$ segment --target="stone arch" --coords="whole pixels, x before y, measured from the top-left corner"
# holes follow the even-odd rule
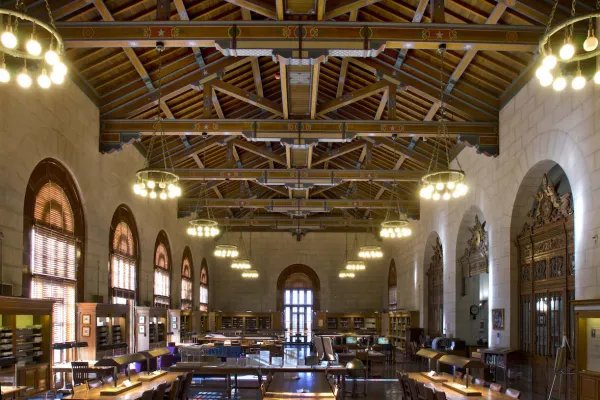
[[[303,288],[312,289],[313,291],[313,311],[320,311],[320,281],[316,272],[309,266],[302,264],[294,264],[285,268],[280,274],[277,281],[277,311],[284,311],[284,290],[288,288],[297,287],[301,284]]]
[[[443,292],[443,284],[441,289],[432,294],[432,280],[434,277],[430,275],[431,269],[432,261],[436,256],[437,250],[441,245],[441,238],[437,231],[432,231],[428,236],[426,241],[424,253],[424,259],[423,264],[425,273],[424,292],[424,298],[423,309],[424,315],[423,319],[427,334],[432,335],[442,334],[444,329],[443,318]],[[442,270],[436,272],[435,282],[438,283],[440,278],[443,283],[443,275],[444,268],[442,255]],[[433,301],[431,295],[436,295],[437,300]],[[432,307],[436,307],[435,311]]]
[[[388,272],[388,300],[387,304],[391,310],[397,308],[397,273],[395,261],[393,258],[390,261]]]

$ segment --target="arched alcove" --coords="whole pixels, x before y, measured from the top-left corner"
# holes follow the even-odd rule
[[[423,310],[425,314],[423,318],[425,322],[426,330],[427,335],[434,337],[441,336],[444,330],[444,320],[443,299],[444,287],[443,282],[444,278],[443,273],[443,250],[439,234],[434,231],[429,234],[426,242],[424,256],[425,281],[424,296],[425,298]]]
[[[395,310],[397,307],[397,273],[396,269],[395,260],[392,258],[390,262],[388,273],[388,304],[389,310]]]
[[[563,168],[554,161],[544,160],[534,165],[525,175],[518,189],[511,216],[511,275],[516,279],[511,279],[511,314],[518,315],[518,342],[530,368],[526,370],[525,378],[530,380],[533,394],[548,396],[547,377],[553,375],[554,359],[565,335],[574,348],[574,316],[570,303],[575,297],[575,249],[574,212],[570,182]],[[574,395],[574,380],[569,376],[562,392],[554,391],[553,397],[565,399]],[[569,354],[568,365],[574,367],[574,354]],[[494,315],[492,310],[492,329],[496,329]]]
[[[488,307],[489,293],[489,242],[487,222],[481,210],[476,206],[471,206],[465,212],[460,223],[457,236],[456,249],[456,336],[466,341],[470,345],[489,343],[488,325],[489,313]]]
[[[283,312],[283,316],[284,326],[286,330],[286,341],[310,341],[312,328],[313,312],[320,310],[319,294],[320,290],[320,281],[315,271],[307,265],[301,264],[295,264],[289,266],[282,271],[277,280],[277,310]],[[295,335],[301,335],[296,338]]]

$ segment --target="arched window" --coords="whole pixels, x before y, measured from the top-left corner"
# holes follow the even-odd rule
[[[191,310],[193,307],[193,265],[191,252],[189,247],[185,247],[183,255],[182,268],[181,305],[182,310]]]
[[[154,260],[154,306],[157,307],[170,308],[170,273],[171,263],[170,248],[167,235],[164,231],[160,231],[156,241]]]
[[[109,296],[113,304],[126,304],[128,301],[135,302],[137,289],[138,246],[138,240],[136,224],[131,211],[126,205],[120,205],[116,211],[111,222],[109,243],[110,247],[110,291]]]
[[[433,337],[441,336],[443,333],[443,262],[443,248],[439,236],[436,236],[436,242],[432,247],[433,253],[427,274],[428,284],[428,323],[429,335]]]
[[[83,235],[85,230],[82,205],[74,180],[64,166],[55,160],[45,159],[33,171],[29,181],[25,197],[24,210],[24,245],[26,250],[28,273],[24,282],[24,295],[28,295],[32,298],[54,299],[52,336],[54,343],[58,343],[75,340],[75,305],[78,297],[83,298],[83,249],[84,239]]]
[[[209,286],[208,267],[205,259],[202,260],[200,275],[200,299],[199,303],[200,303],[199,307],[200,311],[208,311]]]
[[[388,275],[388,298],[389,310],[396,310],[397,306],[397,278],[396,271],[395,262],[392,258],[390,265]]]
[[[311,268],[305,265],[299,264],[295,264],[288,267],[281,272],[277,282],[277,306],[279,310],[284,312],[284,324],[286,331],[286,342],[299,341],[309,341],[311,337],[313,311],[319,310],[319,297],[320,281],[315,271]]]

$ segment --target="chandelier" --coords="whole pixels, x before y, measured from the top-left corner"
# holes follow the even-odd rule
[[[449,169],[450,161],[448,146],[450,142],[445,112],[445,103],[444,99],[445,91],[443,76],[444,57],[446,49],[446,44],[441,44],[438,50],[441,59],[440,66],[440,105],[439,109],[440,115],[438,131],[436,136],[435,145],[426,175],[421,179],[421,185],[420,196],[425,199],[437,201],[441,199],[446,200],[463,196],[467,193],[469,187],[464,183],[465,175],[457,158],[458,170],[446,169],[439,169],[440,154],[442,145],[446,158],[445,163]]]
[[[248,258],[248,259],[244,258],[237,258],[232,261],[231,267],[232,269],[249,270],[251,269],[251,263],[249,259],[250,258],[251,258],[251,254]],[[243,239],[242,233],[240,231],[240,246],[244,253],[247,253]]]
[[[545,33],[539,41],[538,50],[541,62],[536,71],[536,76],[543,87],[552,86],[554,90],[559,92],[565,89],[567,85],[567,79],[571,78],[571,89],[580,90],[584,88],[587,82],[582,72],[580,62],[599,56],[598,40],[595,35],[595,24],[599,27],[600,15],[600,0],[596,4],[596,11],[575,17],[576,0],[572,1],[570,13],[570,18],[551,28],[552,23],[559,0],[555,0],[546,28]],[[588,30],[587,37],[583,44],[583,51],[576,54],[573,37],[575,23],[588,19]],[[558,59],[553,53],[550,40],[562,31],[564,38],[563,44],[560,49]],[[577,62],[575,76],[569,77],[564,75],[569,64]],[[600,84],[600,65],[598,65],[593,79],[596,84]]]
[[[168,148],[166,145],[166,138],[164,132],[161,106],[162,102],[161,92],[162,66],[162,59],[161,54],[164,49],[163,42],[157,42],[157,49],[159,61],[158,72],[158,90],[157,113],[157,121],[154,126],[154,131],[147,151],[145,164],[144,168],[136,172],[136,181],[133,187],[134,193],[143,197],[148,197],[152,199],[160,198],[162,200],[176,198],[181,196],[181,189],[178,184],[179,178],[175,173]],[[162,159],[163,169],[154,168],[150,168],[153,150],[155,146],[160,146]]]
[[[338,276],[343,279],[348,278],[353,278],[355,277],[355,273],[354,271],[346,270],[345,269],[340,271]]]
[[[254,279],[259,277],[259,275],[257,271],[255,270],[253,270],[249,269],[251,270],[246,270],[242,272],[241,276],[244,278],[249,279]]]
[[[234,258],[238,257],[239,253],[238,248],[236,245],[221,244],[216,246],[213,254],[217,257],[224,258]]]
[[[196,219],[189,221],[189,226],[187,230],[188,235],[192,236],[203,237],[211,238],[217,236],[220,232],[217,221],[210,219]]]
[[[360,246],[358,255],[360,258],[367,259],[378,259],[383,257],[383,252],[381,247],[377,245],[369,245],[365,246]]]
[[[366,269],[366,266],[363,260],[348,260],[346,264],[346,270],[355,271],[362,271]]]
[[[409,226],[409,222],[407,216],[400,211],[399,201],[399,197],[396,191],[396,183],[393,186],[393,196],[395,193],[397,202],[396,207],[398,215],[398,219],[391,219],[390,214],[391,209],[388,208],[384,222],[381,225],[380,236],[383,238],[391,238],[389,239],[407,237],[411,235],[412,231]]]
[[[37,83],[42,89],[47,89],[53,84],[62,84],[68,69],[62,60],[64,45],[62,38],[56,28],[48,0],[45,3],[50,25],[45,23],[38,19],[26,14],[26,8],[23,0],[17,0],[15,10],[0,9],[0,23],[5,26],[0,38],[0,83],[10,82],[11,75],[6,66],[5,54],[22,61],[22,67],[16,79],[18,84],[23,88],[30,88],[32,81],[27,65],[28,60],[37,64]],[[50,35],[50,44],[44,55],[37,33],[38,28],[44,31]],[[31,22],[31,33],[26,39],[19,35],[19,27],[28,27]],[[48,73],[50,67],[52,68],[49,76]]]

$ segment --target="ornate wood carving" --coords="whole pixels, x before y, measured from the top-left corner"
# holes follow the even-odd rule
[[[485,229],[486,222],[481,223],[477,215],[476,214],[474,227],[469,229],[471,235],[464,253],[460,260],[463,270],[463,277],[467,278],[473,276],[483,273],[488,273],[489,271],[488,263],[489,259],[489,250],[488,235]]]
[[[572,347],[574,347],[573,327],[570,312],[570,302],[574,297],[574,233],[572,197],[570,193],[558,194],[559,184],[555,184],[544,174],[540,190],[534,196],[528,222],[524,226],[516,241],[519,252],[519,264],[520,306],[520,344],[533,368],[533,392],[544,393],[547,376],[551,375],[556,348],[560,346],[563,335],[567,336]],[[567,399],[569,394],[562,392],[558,397]]]
[[[429,314],[428,319],[428,325],[429,335],[434,337],[439,336],[443,333],[443,328],[442,324],[443,318],[443,249],[439,237],[437,237],[436,242],[432,247],[433,249],[433,253],[427,274],[428,280],[428,297],[429,303],[428,310]]]

